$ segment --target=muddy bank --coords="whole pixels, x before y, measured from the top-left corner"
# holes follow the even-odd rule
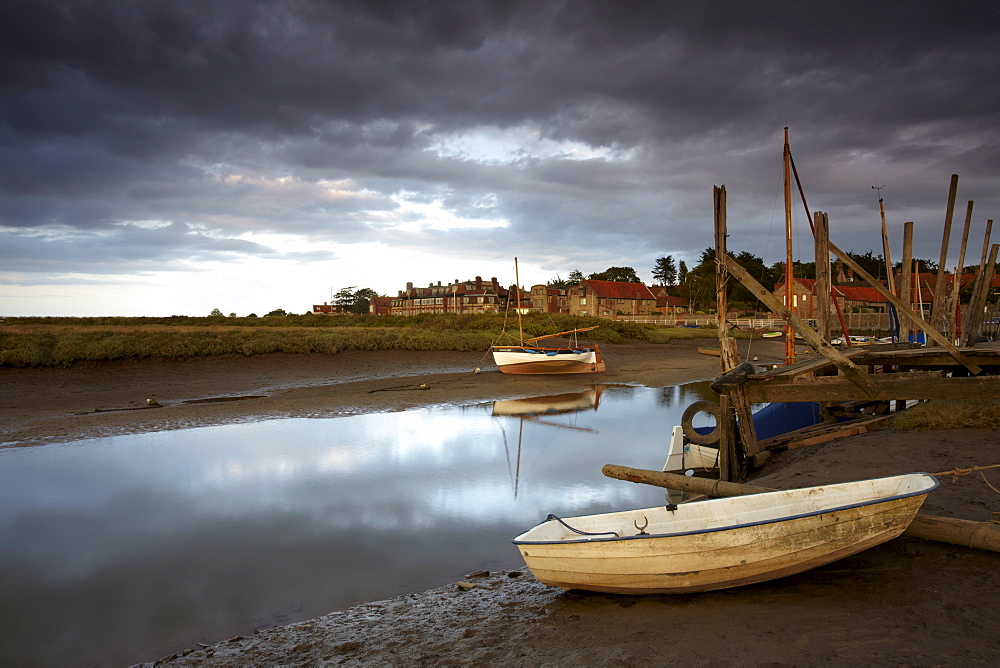
[[[608,372],[562,376],[512,376],[499,373],[489,357],[480,352],[424,351],[347,352],[334,355],[270,355],[163,362],[122,362],[47,369],[0,369],[0,444],[4,447],[34,445],[96,437],[287,417],[327,417],[400,410],[435,404],[455,404],[568,392],[595,383],[623,383],[659,387],[715,377],[719,370],[719,358],[697,354],[698,340],[664,344],[604,344]],[[755,342],[755,353],[766,359],[782,352],[770,342]]]

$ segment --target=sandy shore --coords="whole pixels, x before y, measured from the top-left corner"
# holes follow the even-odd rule
[[[994,664],[1000,645],[1000,622],[989,606],[1000,596],[999,554],[904,537],[823,568],[769,583],[698,595],[633,597],[568,592],[539,585],[527,571],[468,575],[472,590],[453,586],[358,606],[308,621],[219,642],[212,647],[180,648],[166,662],[173,665],[438,665],[442,664],[597,665],[857,665]],[[399,351],[331,356],[273,356],[166,363],[119,364],[46,370],[0,370],[0,441],[4,447],[34,446],[98,436],[285,417],[323,417],[558,393],[594,380],[589,376],[518,377],[501,375],[480,353],[423,353]],[[996,432],[904,432],[888,429],[776,455],[754,483],[775,487],[792,487],[917,471],[939,472],[1000,463],[1000,441]],[[719,359],[696,353],[709,340],[667,344],[606,346],[609,369],[599,381],[660,387],[716,376]],[[924,512],[983,521],[1000,508],[998,473],[941,476],[941,488],[928,497]],[[781,343],[759,342],[751,352],[763,362],[781,355]],[[145,408],[150,397],[162,407]]]

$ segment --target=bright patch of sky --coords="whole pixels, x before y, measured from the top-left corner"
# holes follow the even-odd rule
[[[542,136],[538,129],[523,125],[510,128],[501,128],[482,126],[469,130],[447,134],[435,135],[435,140],[426,150],[431,151],[444,158],[482,163],[488,165],[514,165],[531,160],[579,160],[629,161],[633,152],[605,146],[591,146],[582,142],[553,140]]]
[[[395,194],[390,197],[399,207],[396,213],[397,220],[386,225],[387,229],[406,232],[419,232],[425,230],[447,230],[477,228],[481,229],[494,228],[506,228],[510,221],[499,217],[476,217],[460,216],[446,209],[442,198],[436,198],[430,201],[422,201],[414,198],[415,193],[403,191]],[[489,195],[472,204],[472,208],[483,211],[485,215],[497,205],[496,195]]]

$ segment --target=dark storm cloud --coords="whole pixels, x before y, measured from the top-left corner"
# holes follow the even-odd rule
[[[511,2],[134,1],[34,0],[4,3],[0,16],[0,225],[17,232],[18,267],[49,272],[61,256],[75,266],[73,244],[31,231],[67,227],[84,236],[98,262],[168,262],[196,251],[203,258],[266,252],[235,237],[247,231],[284,232],[343,242],[379,240],[380,231],[413,219],[391,195],[405,191],[414,202],[440,200],[455,215],[506,219],[506,230],[454,230],[442,235],[392,232],[399,246],[467,249],[514,248],[526,238],[566,248],[563,270],[597,271],[617,262],[593,256],[593,241],[645,272],[659,253],[693,258],[710,243],[710,186],[727,183],[735,246],[748,248],[771,228],[782,125],[793,126],[792,147],[814,209],[829,210],[834,231],[871,224],[876,179],[887,181],[886,200],[930,229],[941,223],[950,173],[962,174],[962,194],[993,217],[998,164],[996,71],[1000,6],[992,2],[819,3]],[[441,139],[486,128],[533,131],[540,140],[603,149],[599,158],[572,161],[553,153],[487,163],[432,151]],[[171,221],[174,234],[143,235],[129,221]],[[930,257],[940,237],[922,234],[923,256]],[[866,231],[850,238],[867,251],[875,237]]]

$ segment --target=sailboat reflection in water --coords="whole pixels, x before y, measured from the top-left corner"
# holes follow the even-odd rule
[[[517,498],[524,421],[529,420],[535,423],[558,428],[595,433],[594,429],[548,421],[540,418],[553,415],[566,414],[598,409],[601,395],[604,390],[604,385],[595,385],[582,392],[557,394],[529,398],[495,401],[493,405],[493,416],[519,418],[518,440],[515,464],[511,470],[511,458],[505,432],[504,444],[514,489],[514,497]]]

